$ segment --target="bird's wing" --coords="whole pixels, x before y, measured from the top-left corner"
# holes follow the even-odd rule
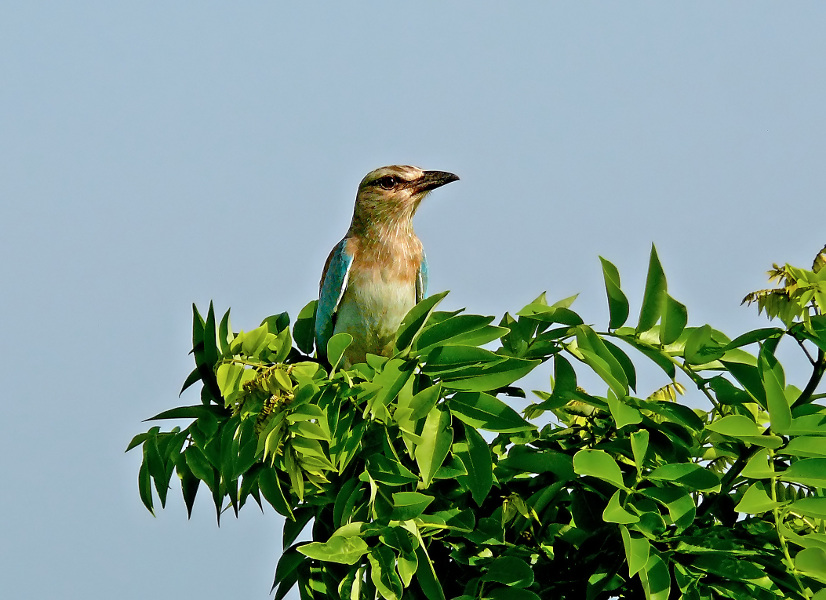
[[[418,270],[416,284],[416,303],[420,302],[427,295],[428,281],[428,266],[426,256],[422,251],[422,260]]]
[[[346,289],[349,273],[353,260],[353,255],[347,252],[347,238],[344,239],[334,247],[327,259],[321,279],[315,326],[316,345],[319,356],[326,356],[327,343],[333,334],[335,322],[335,314]]]

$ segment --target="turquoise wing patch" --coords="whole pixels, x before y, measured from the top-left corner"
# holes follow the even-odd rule
[[[335,314],[345,291],[353,256],[346,252],[347,239],[345,238],[334,248],[328,260],[328,264],[324,274],[320,292],[315,324],[315,334],[318,357],[326,356],[327,343],[333,334],[335,322]]]
[[[417,303],[427,296],[428,280],[428,265],[426,255],[422,251],[422,261],[418,271],[416,285],[416,301]]]

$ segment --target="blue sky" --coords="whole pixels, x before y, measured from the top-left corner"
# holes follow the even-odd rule
[[[691,324],[710,323],[732,334],[766,323],[738,302],[747,292],[765,286],[765,270],[775,261],[807,266],[825,242],[826,137],[826,8],[819,3],[595,2],[305,3],[145,2],[20,2],[0,12],[0,316],[5,337],[0,364],[4,405],[0,429],[0,578],[8,598],[122,598],[266,598],[280,546],[280,519],[250,506],[217,528],[209,498],[200,498],[189,522],[177,491],[154,519],[141,506],[135,484],[140,455],[122,451],[147,417],[179,403],[177,392],[190,369],[190,304],[232,307],[235,329],[250,329],[271,313],[297,310],[314,297],[324,258],[349,225],[356,185],[367,171],[396,162],[455,172],[462,180],[432,194],[418,212],[415,225],[429,255],[432,291],[453,290],[444,305],[492,315],[517,310],[545,289],[551,299],[582,293],[575,305],[588,321],[604,325],[606,312],[598,255],[616,262],[632,301],[641,296],[650,245],[656,243],[674,296],[688,305]]]

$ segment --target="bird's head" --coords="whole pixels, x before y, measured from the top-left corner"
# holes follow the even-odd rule
[[[368,227],[372,225],[390,226],[408,224],[415,213],[422,199],[432,190],[459,179],[455,174],[441,171],[424,171],[416,167],[396,165],[379,168],[367,174],[359,185],[353,219],[353,227]]]

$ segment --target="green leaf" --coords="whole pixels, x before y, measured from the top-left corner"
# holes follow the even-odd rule
[[[206,322],[201,316],[195,304],[192,305],[193,311],[193,353],[200,380],[204,381],[204,390],[202,394],[203,404],[209,404],[211,396],[216,402],[221,402],[221,394],[216,382],[213,369],[217,358],[215,320],[213,306],[211,302]],[[191,374],[184,385],[184,389],[192,382],[197,381]]]
[[[605,381],[618,397],[628,396],[628,378],[621,364],[593,329],[585,325],[581,325],[576,328],[577,349],[582,355],[585,362]]]
[[[661,325],[659,333],[661,343],[666,345],[671,344],[678,340],[686,326],[688,317],[686,307],[666,293],[664,296],[664,306]]]
[[[266,466],[259,472],[258,479],[259,488],[267,501],[279,514],[291,519],[295,518],[290,504],[287,500],[285,496],[278,477],[274,469]]]
[[[468,315],[457,315],[435,324],[424,329],[415,344],[416,352],[422,352],[433,345],[444,345],[450,343],[456,343],[457,338],[463,339],[473,333],[486,328],[493,320],[494,316]],[[494,329],[502,333],[491,339],[496,339],[510,331],[505,328],[495,327]],[[477,345],[469,344],[464,345]]]
[[[416,492],[397,492],[392,494],[393,504],[392,519],[402,521],[413,519],[422,514],[427,507],[434,499],[433,497]]]
[[[681,488],[674,486],[669,486],[665,487],[650,487],[643,489],[640,493],[645,496],[653,499],[667,508],[670,517],[672,521],[678,528],[678,532],[690,526],[694,520],[696,513],[696,506],[691,493]]]
[[[668,481],[680,484],[692,490],[705,491],[709,491],[719,489],[720,481],[717,475],[713,472],[699,465],[691,463],[675,463],[673,464],[665,464],[655,469],[647,475],[648,479],[654,481]]]
[[[467,470],[467,483],[474,501],[480,507],[490,491],[493,481],[493,467],[490,449],[487,443],[473,426],[464,424],[465,437],[467,441],[467,451],[458,455]]]
[[[645,566],[639,573],[640,578],[646,596],[646,600],[667,600],[670,594],[671,578],[667,565],[658,555],[652,554]]]
[[[623,400],[619,399],[609,390],[607,397],[609,409],[618,429],[621,429],[627,425],[637,424],[643,421],[642,416],[639,410],[629,405]]]
[[[410,348],[414,340],[422,330],[434,309],[449,292],[445,291],[428,297],[424,299],[413,307],[404,318],[397,333],[396,348],[400,352]]]
[[[734,339],[723,348],[726,351],[734,348],[738,348],[749,344],[771,338],[779,337],[783,335],[784,331],[778,328],[763,328],[744,333]]]
[[[810,457],[826,457],[826,438],[819,436],[799,436],[791,438],[785,447],[778,450],[778,453],[795,456]]]
[[[380,453],[371,454],[367,459],[367,470],[373,480],[391,486],[397,486],[409,484],[418,480],[418,477],[400,463]]]
[[[592,476],[607,482],[621,489],[625,489],[622,474],[620,468],[612,456],[601,450],[584,449],[579,451],[574,456],[573,465],[575,473],[579,475]]]
[[[784,481],[787,481],[817,488],[826,489],[826,458],[806,458],[794,462],[784,471],[780,474],[779,478]],[[826,441],[821,440],[821,444],[826,445]]]
[[[241,332],[235,338],[241,343],[241,353],[250,357],[259,357],[266,349],[275,336],[270,333],[266,324],[246,332]]]
[[[215,478],[215,472],[213,467],[209,462],[199,447],[192,445],[187,448],[184,454],[187,465],[194,475],[211,486]]]
[[[742,498],[734,510],[738,512],[750,514],[761,514],[781,506],[781,503],[774,501],[770,498],[765,490],[765,486],[760,482],[756,482],[749,486]]]
[[[484,600],[541,600],[540,596],[529,590],[512,587],[506,587],[497,587],[485,593]]]
[[[534,581],[533,569],[522,559],[512,556],[501,556],[490,563],[481,579],[482,581],[495,582],[517,588],[523,588],[531,586]]]
[[[430,412],[427,417],[421,434],[422,440],[420,444],[416,446],[415,455],[422,479],[424,488],[429,487],[434,475],[444,461],[450,449],[453,439],[453,431],[450,426],[451,420],[450,414],[436,406]]]
[[[759,360],[759,366],[764,386],[769,413],[771,428],[774,433],[783,434],[788,432],[791,422],[791,410],[785,395],[785,377],[781,366],[772,353],[764,346],[760,353]]]
[[[729,372],[758,403],[764,408],[766,408],[766,399],[764,387],[759,369],[754,366],[735,361],[721,360],[721,363]]]
[[[612,496],[603,512],[603,521],[624,524],[630,524],[639,522],[639,517],[628,512],[620,504],[620,500],[621,490],[617,490]]]
[[[618,270],[612,263],[602,257],[599,257],[602,265],[603,274],[608,301],[609,309],[609,329],[615,329],[621,327],[626,321],[629,314],[629,304],[625,294],[621,291],[620,276]]]
[[[534,322],[535,327],[535,320],[548,324],[553,324],[557,323],[571,326],[575,326],[583,324],[583,320],[577,313],[562,306],[558,303],[552,306],[531,303],[520,310],[515,314],[521,317],[525,317]]]
[[[482,392],[458,392],[451,398],[447,399],[446,404],[452,414],[471,427],[501,433],[511,433],[534,430],[536,427],[522,418],[518,413],[496,397]]]
[[[411,398],[408,406],[411,411],[410,418],[415,421],[425,417],[437,403],[441,395],[441,384],[435,384],[420,391]]]
[[[414,361],[393,358],[384,363],[381,372],[373,378],[373,383],[379,386],[378,392],[372,399],[371,404],[379,404],[386,407],[396,398],[400,391],[412,376],[414,369],[417,365]]]
[[[644,429],[631,434],[630,438],[633,455],[638,474],[642,473],[644,466],[644,460],[648,449],[649,441],[649,432]]]
[[[766,449],[760,449],[755,452],[754,456],[752,456],[742,471],[741,476],[751,479],[766,479],[774,476],[774,471],[770,466],[768,462],[769,458],[769,451]]]
[[[634,365],[629,356],[620,348],[606,339],[598,338],[601,340],[612,356],[620,366],[625,376],[629,388],[633,390],[636,388],[636,370]]]
[[[470,366],[481,367],[488,367],[504,361],[508,358],[495,353],[489,350],[472,346],[454,345],[456,346],[439,346],[427,355],[423,371],[430,374],[444,376],[458,370],[464,369]]]
[[[387,600],[400,600],[403,590],[401,581],[396,572],[395,555],[390,549],[384,546],[377,546],[372,548],[368,557],[371,568],[371,579],[381,597]]]
[[[344,332],[333,335],[327,343],[327,356],[333,371],[337,369],[342,360],[345,351],[353,343],[353,337],[349,334]]]
[[[420,544],[415,551],[419,566],[416,573],[416,578],[425,596],[429,600],[445,600],[445,596],[442,587],[438,580],[435,570],[424,546]]]
[[[221,363],[216,370],[216,380],[224,398],[228,398],[233,392],[237,392],[241,387],[241,378],[245,370],[241,365],[233,363]]]
[[[648,358],[663,370],[672,381],[676,376],[676,367],[669,356],[665,351],[654,347],[637,339],[633,335],[621,334],[617,333],[617,337],[635,349]],[[634,331],[629,329],[627,331]]]
[[[516,445],[511,447],[506,458],[497,462],[497,469],[510,469],[516,472],[538,473],[553,473],[560,481],[567,481],[574,479],[573,460],[571,456],[567,454],[550,450],[538,451],[524,445]]]
[[[178,395],[181,396],[185,390],[197,382],[201,380],[201,371],[197,366],[189,375],[186,379]]]
[[[154,517],[154,511],[152,493],[152,486],[151,479],[147,465],[146,457],[144,459],[139,469],[138,479],[139,495],[144,505]]]
[[[397,568],[399,576],[402,582],[403,587],[408,588],[418,568],[418,561],[414,550],[409,552],[399,555],[397,559]]]
[[[217,362],[218,356],[216,320],[214,310],[213,303],[210,301],[207,318],[204,325],[203,350],[206,364],[213,365]]]
[[[182,494],[186,505],[188,518],[191,518],[194,502],[201,482],[190,470],[186,462],[184,454],[179,454],[175,460],[175,468],[181,482]]]
[[[209,406],[199,405],[178,407],[164,411],[146,420],[148,421],[157,420],[182,419],[195,419],[203,417],[207,415],[216,416],[226,414],[225,410],[219,407],[212,405]]]
[[[558,354],[553,357],[554,363],[554,372],[552,396],[563,400],[568,400],[570,394],[576,391],[577,385],[577,379],[576,372],[570,362],[560,354]]]
[[[789,512],[797,513],[806,516],[822,519],[826,519],[826,497],[807,497],[794,501],[788,508]]]
[[[333,536],[326,542],[312,542],[298,547],[297,550],[302,554],[310,558],[322,561],[353,565],[357,563],[361,557],[370,550],[367,544],[361,537],[355,536]]]
[[[504,360],[479,366],[471,365],[461,370],[453,372],[443,378],[443,384],[445,388],[475,392],[481,392],[499,389],[505,387],[522,378],[540,364],[541,360],[529,360],[512,357],[508,357]],[[426,367],[423,371],[428,372]]]
[[[730,415],[706,425],[706,429],[717,433],[740,439],[758,436],[762,435],[762,431],[752,419],[742,415]]]
[[[629,577],[633,577],[637,573],[644,568],[648,561],[651,547],[649,542],[645,537],[635,533],[633,534],[623,525],[619,525],[629,571]]]
[[[700,365],[708,363],[721,358],[724,354],[722,347],[712,338],[713,330],[708,324],[692,330],[686,341],[683,356],[686,362],[693,365]]]
[[[638,324],[636,330],[638,335],[653,328],[660,318],[667,286],[665,275],[662,268],[657,255],[656,249],[652,244],[648,271]]]
[[[799,551],[794,560],[795,567],[806,574],[816,578],[822,581],[826,581],[826,550],[818,547],[810,547]]]
[[[814,435],[826,436],[826,414],[817,413],[793,418],[788,433],[789,436]]]
[[[293,328],[293,337],[297,346],[303,353],[308,355],[312,354],[315,343],[315,335],[314,331],[317,306],[317,301],[313,300],[303,307],[299,313]]]

